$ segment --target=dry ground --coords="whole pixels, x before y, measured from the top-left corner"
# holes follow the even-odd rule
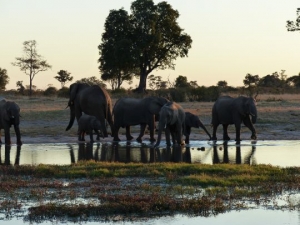
[[[60,143],[77,142],[77,137],[76,135],[77,127],[76,121],[70,131],[65,131],[69,121],[69,109],[66,109],[68,99],[58,98],[41,97],[33,98],[23,97],[3,96],[8,100],[15,101],[21,107],[21,122],[20,126],[23,143]],[[282,95],[260,95],[257,100],[258,118],[256,126],[258,140],[294,140],[300,138],[300,95],[293,95],[286,94]],[[180,102],[184,109],[198,115],[211,134],[212,130],[210,125],[211,117],[211,111],[213,102]],[[201,130],[193,129],[190,140],[208,140],[207,135]],[[249,140],[251,133],[247,128],[243,127],[241,136],[243,140]],[[133,136],[136,136],[140,127],[136,126],[132,128]],[[230,135],[233,140],[235,135],[233,126],[230,126]],[[120,138],[125,141],[125,129],[120,129],[121,134]],[[220,140],[222,137],[222,130],[220,125],[217,136]],[[12,135],[12,142],[15,143],[14,131],[11,131]],[[100,141],[112,141],[111,136]],[[150,138],[148,134],[145,134],[144,139]]]

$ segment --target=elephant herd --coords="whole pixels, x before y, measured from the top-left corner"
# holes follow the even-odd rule
[[[76,118],[78,125],[78,140],[83,142],[85,133],[90,134],[90,141],[93,142],[93,132],[97,133],[97,140],[100,140],[100,130],[103,138],[108,137],[106,122],[109,124],[113,141],[121,141],[118,134],[121,127],[126,129],[126,140],[129,141],[133,139],[129,127],[139,125],[140,127],[140,133],[136,140],[140,143],[147,127],[148,127],[150,135],[150,140],[152,143],[156,142],[154,146],[159,146],[164,131],[167,145],[189,143],[189,138],[192,127],[197,128],[202,128],[206,133],[210,140],[217,140],[216,132],[219,125],[222,124],[223,128],[223,140],[230,140],[227,130],[229,124],[234,124],[236,131],[236,141],[240,143],[240,131],[242,123],[252,131],[251,139],[256,139],[256,132],[253,124],[257,121],[257,113],[255,100],[251,97],[246,97],[242,96],[235,98],[227,96],[219,97],[212,107],[212,122],[213,132],[212,137],[199,118],[194,114],[187,112],[177,103],[162,97],[151,96],[140,99],[125,97],[119,98],[112,107],[112,101],[107,91],[97,85],[90,85],[79,83],[74,83],[70,85],[68,106],[70,109],[70,120],[66,130],[71,128]],[[10,136],[9,129],[13,124],[17,137],[17,144],[22,144],[20,135],[19,124],[19,113],[20,109],[16,103],[7,101],[4,98],[0,103],[0,129],[5,129],[5,144],[10,144]],[[154,136],[156,128],[157,129],[157,141]],[[185,135],[185,141],[181,138]]]
[[[140,131],[136,141],[141,142],[147,126],[150,134],[150,140],[153,144],[156,140],[155,146],[159,146],[164,131],[167,145],[189,143],[189,138],[192,127],[197,128],[202,128],[206,133],[210,140],[217,140],[216,132],[219,125],[223,124],[223,140],[230,140],[227,130],[229,124],[234,124],[236,129],[236,141],[241,142],[240,136],[241,122],[252,131],[251,139],[256,139],[256,132],[253,124],[256,122],[257,117],[256,102],[252,97],[246,97],[242,96],[235,98],[224,96],[220,97],[214,104],[212,110],[212,119],[213,135],[211,136],[199,118],[195,115],[189,112],[185,112],[183,108],[178,103],[170,101],[163,97],[151,96],[139,99],[135,98],[125,97],[118,99],[113,107],[110,96],[106,90],[96,85],[92,86],[78,83],[73,83],[70,87],[70,98],[68,104],[70,108],[70,122],[66,129],[69,130],[72,126],[76,117],[78,124],[78,128],[79,140],[83,140],[83,132],[90,133],[90,140],[93,141],[92,132],[96,131],[98,141],[100,137],[98,130],[100,130],[103,137],[108,137],[105,121],[109,123],[114,142],[120,141],[119,135],[119,128],[126,128],[126,140],[129,141],[133,139],[130,129],[133,126],[140,125]],[[154,136],[157,128],[157,141]],[[181,138],[185,135],[185,141]],[[158,124],[156,128],[156,121]]]

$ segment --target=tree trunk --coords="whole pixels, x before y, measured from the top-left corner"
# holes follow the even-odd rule
[[[146,72],[142,72],[140,76],[139,86],[134,90],[134,92],[139,93],[145,93],[146,91],[147,78],[148,74]]]

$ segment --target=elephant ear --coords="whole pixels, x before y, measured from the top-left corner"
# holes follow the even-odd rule
[[[81,84],[78,83],[74,83],[70,85],[70,98],[69,102],[70,101],[69,103],[72,105],[76,97],[78,89],[79,89],[79,85]]]
[[[168,101],[167,99],[159,97],[155,97],[150,103],[148,108],[150,113],[153,114],[158,114],[163,105],[165,105]]]

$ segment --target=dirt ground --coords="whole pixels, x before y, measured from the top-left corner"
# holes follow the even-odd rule
[[[68,99],[48,98],[42,97],[29,99],[29,97],[11,99],[19,104],[21,111],[21,122],[20,127],[22,135],[22,143],[72,143],[77,142],[77,138],[76,134],[77,128],[77,124],[75,120],[73,127],[68,131],[64,131],[69,122],[69,109],[66,108]],[[257,140],[295,140],[300,139],[300,95],[263,95],[258,97],[257,101],[258,119],[255,125],[257,133]],[[184,109],[197,115],[204,124],[210,133],[212,133],[212,127],[210,126],[211,118],[211,110],[214,102],[181,102],[180,104]],[[190,140],[208,140],[208,137],[202,129],[197,129],[193,128]],[[251,133],[246,127],[242,127],[241,136],[242,140],[250,140]],[[229,126],[229,135],[233,140],[235,137],[234,125]],[[132,136],[138,137],[139,125],[132,127]],[[121,128],[119,133],[120,139],[125,141],[125,129]],[[222,125],[218,130],[217,136],[220,141],[222,137]],[[108,142],[112,141],[112,137],[99,140],[102,142]],[[12,142],[15,143],[14,133],[12,128],[11,132],[12,138]],[[149,134],[145,133],[144,140],[149,139]],[[87,135],[86,139],[88,142],[89,138]],[[10,100],[8,95],[6,99]]]

